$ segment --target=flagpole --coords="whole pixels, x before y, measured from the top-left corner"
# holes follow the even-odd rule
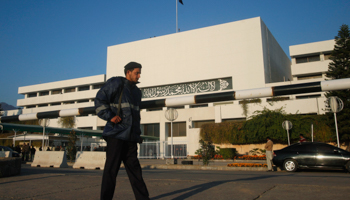
[[[178,0],[174,0],[176,1],[176,34],[178,31]]]

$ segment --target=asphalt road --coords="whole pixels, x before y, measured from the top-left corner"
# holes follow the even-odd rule
[[[143,169],[144,178],[149,190],[151,199],[236,199],[263,200],[280,199],[289,200],[316,199],[320,200],[327,199],[349,199],[350,195],[350,174],[343,171],[302,171],[294,173],[283,172],[247,171],[180,170]],[[21,175],[17,176],[2,178],[0,180],[0,200],[17,199],[48,199],[52,200],[59,199],[75,199],[94,200],[99,198],[102,170],[92,170],[65,168],[41,168],[31,167],[27,164],[23,164]],[[130,184],[124,169],[122,169],[119,174],[114,199],[134,199]]]

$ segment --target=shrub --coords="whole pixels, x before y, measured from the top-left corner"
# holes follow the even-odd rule
[[[219,150],[218,153],[220,155],[224,158],[222,159],[234,159],[234,156],[235,158],[237,152],[235,148],[222,148],[218,147]]]
[[[201,146],[201,148],[196,151],[195,154],[196,154],[203,159],[203,165],[208,165],[210,159],[214,158],[215,154],[215,152],[214,147],[210,141],[208,142],[203,141],[205,140],[200,140],[199,142]]]
[[[293,128],[289,131],[291,143],[299,141],[299,134],[304,134],[307,140],[311,140],[310,128],[312,123],[314,126],[314,141],[325,142],[330,142],[335,141],[335,136],[331,129],[327,124],[327,117],[324,115],[313,115],[287,114],[283,109],[283,107],[275,110],[270,110],[265,107],[262,111],[255,111],[253,115],[246,121],[215,123],[205,124],[201,126],[200,135],[201,139],[218,144],[254,144],[265,143],[267,135],[276,143],[287,144],[288,140],[286,132],[281,125],[283,121],[288,120],[292,122]]]

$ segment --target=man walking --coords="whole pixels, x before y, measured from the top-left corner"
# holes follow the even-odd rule
[[[266,154],[266,159],[268,168],[268,172],[269,172],[273,171],[272,167],[273,163],[272,165],[273,153],[272,154],[273,149],[273,143],[271,139],[270,138],[270,137],[265,138],[267,139],[267,142],[265,146]]]
[[[102,119],[107,121],[102,135],[107,143],[105,168],[103,174],[101,190],[101,200],[113,199],[113,197],[116,185],[116,179],[122,160],[123,162],[127,173],[136,199],[149,199],[149,194],[142,176],[141,166],[137,157],[137,144],[142,142],[140,126],[140,111],[139,107],[141,102],[141,91],[136,85],[140,77],[142,65],[133,61],[124,66],[125,77],[111,77],[98,92],[95,99],[95,107],[97,115]]]

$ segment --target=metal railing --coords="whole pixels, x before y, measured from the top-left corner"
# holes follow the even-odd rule
[[[170,142],[164,141],[161,142],[159,141],[155,142],[143,142],[139,147],[139,153],[138,158],[145,159],[154,159],[171,158],[171,146]],[[173,144],[173,152],[174,158],[186,158],[187,156],[187,142],[178,142],[178,141]]]

